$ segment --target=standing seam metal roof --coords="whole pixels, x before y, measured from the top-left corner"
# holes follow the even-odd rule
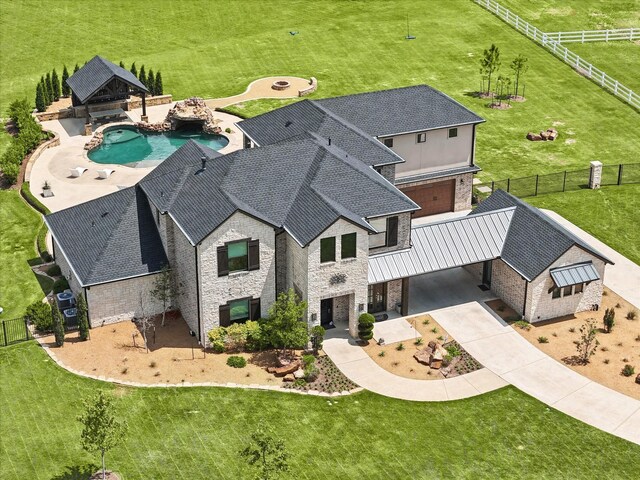
[[[592,262],[584,262],[586,263],[575,264],[567,266],[551,269],[550,272],[552,278],[557,287],[563,287],[598,280],[600,277],[595,267]]]

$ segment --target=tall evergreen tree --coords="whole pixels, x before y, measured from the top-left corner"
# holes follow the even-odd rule
[[[76,63],[74,69],[73,73],[76,73],[80,68],[78,64],[79,63]]]
[[[61,85],[62,95],[67,98],[70,94],[70,88],[67,84],[67,80],[69,77],[68,69],[67,69],[66,65],[64,65],[63,70],[61,81]]]
[[[155,77],[154,73],[152,69],[150,69],[147,77],[147,81],[146,85],[149,90],[151,95],[154,96],[156,95],[155,90]]]
[[[79,295],[77,303],[77,315],[79,330],[79,334],[80,340],[84,341],[89,338],[89,327],[87,315],[87,309],[85,300],[83,295]]]
[[[42,84],[40,81],[37,85],[36,92],[35,102],[37,111],[40,112],[44,112],[46,109],[46,105]]]
[[[147,86],[147,77],[144,64],[142,65],[140,69],[138,78],[143,85]]]
[[[156,74],[155,79],[155,95],[163,95],[163,85],[161,73],[159,70]]]
[[[55,101],[59,100],[59,99],[61,95],[61,87],[59,78],[56,69],[54,68],[52,72],[52,87],[54,99]]]
[[[48,72],[46,75],[45,80],[45,84],[49,101],[49,105],[50,104],[54,101],[54,95],[51,78],[51,74]]]
[[[49,93],[46,87],[45,77],[41,75],[40,83],[42,87],[43,92],[43,96],[45,104],[45,106],[47,106],[51,104],[51,102],[49,98]]]
[[[63,346],[65,339],[65,334],[64,321],[61,313],[55,304],[52,308],[53,322],[53,326],[55,341],[56,346],[61,347]]]
[[[119,66],[122,68],[126,68],[124,62],[122,60],[119,62]]]
[[[133,62],[131,66],[130,71],[134,76],[138,77],[138,71],[135,62]]]

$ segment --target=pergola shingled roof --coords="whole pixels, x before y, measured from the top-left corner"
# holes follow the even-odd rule
[[[136,76],[127,70],[101,57],[96,55],[80,69],[67,79],[67,84],[71,89],[80,102],[84,104],[88,100],[114,78],[118,78],[140,92],[148,93],[149,91],[142,82],[140,82]]]

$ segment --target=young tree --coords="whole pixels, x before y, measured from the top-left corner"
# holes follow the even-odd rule
[[[89,327],[86,302],[83,295],[79,295],[76,307],[77,309],[77,316],[79,328],[79,334],[80,340],[84,341],[89,338]]]
[[[61,85],[62,95],[63,97],[67,97],[71,94],[70,88],[67,84],[67,80],[69,76],[68,70],[65,64],[63,67],[63,71],[61,79]]]
[[[155,78],[155,95],[163,95],[163,84],[161,75],[160,71],[157,71]]]
[[[593,319],[588,319],[585,324],[582,325],[579,330],[581,335],[580,340],[574,342],[578,353],[578,357],[581,363],[585,364],[589,363],[590,359],[596,352],[596,350],[600,343],[596,338],[597,334],[597,330],[596,325]]]
[[[260,423],[257,429],[252,435],[248,446],[241,451],[240,455],[245,458],[248,464],[257,468],[256,475],[253,477],[257,480],[269,480],[277,478],[281,472],[287,472],[289,469],[288,461],[289,455],[285,448],[284,442],[275,436],[272,429]]]
[[[142,333],[145,347],[147,354],[149,351],[147,334],[154,326],[153,316],[150,313],[148,307],[148,299],[145,294],[141,293],[139,299],[139,307],[140,315],[134,319],[136,323],[140,329]]]
[[[615,309],[613,308],[607,308],[604,315],[603,320],[604,325],[606,333],[611,333],[615,324]]]
[[[83,425],[83,429],[81,433],[81,444],[84,449],[89,452],[100,452],[101,456],[102,470],[102,479],[106,479],[106,472],[105,459],[106,453],[120,442],[126,433],[128,427],[126,422],[121,422],[116,419],[112,398],[108,396],[100,389],[92,399],[84,401],[85,412],[77,418]]]
[[[49,104],[50,104],[55,100],[52,83],[51,79],[51,75],[49,72],[46,74],[45,81],[45,86],[47,90],[47,96],[49,100]]]
[[[147,86],[147,77],[145,67],[146,66],[142,65],[139,72],[139,77],[138,77],[140,81],[143,85]]]
[[[299,299],[292,288],[287,291],[280,294],[270,308],[268,321],[264,325],[266,336],[271,344],[277,348],[282,348],[283,352],[289,349],[303,347],[306,343],[308,339],[308,329],[306,323],[301,321],[307,307],[307,303]]]
[[[134,76],[138,77],[138,71],[135,62],[133,62],[131,66],[130,71]]]
[[[167,309],[170,305],[171,300],[180,294],[179,290],[172,280],[171,271],[168,265],[165,265],[154,281],[153,288],[151,292],[151,296],[163,304],[163,308],[161,326],[164,327],[165,321],[165,316]]]
[[[515,80],[515,96],[518,97],[520,76],[525,74],[529,68],[527,64],[529,58],[522,56],[524,55],[520,54],[511,62],[510,67],[514,72]]]
[[[487,76],[488,83],[487,84],[487,94],[489,94],[491,90],[491,77],[493,73],[499,70],[501,64],[500,60],[500,56],[499,49],[494,43],[488,50],[484,49],[483,56],[480,60],[480,73]]]
[[[38,83],[36,90],[35,104],[38,112],[43,112],[46,110],[46,106],[44,94],[42,86],[42,83]]]
[[[150,69],[147,77],[147,81],[146,85],[149,90],[151,95],[155,97],[155,77],[154,73],[152,69]]]
[[[51,80],[54,99],[55,101],[59,100],[59,99],[61,95],[61,87],[59,78],[56,69],[54,68],[52,72],[52,78]]]
[[[74,69],[73,73],[76,73],[80,68],[78,64],[79,63],[76,63]]]
[[[358,319],[358,334],[359,338],[365,342],[367,342],[373,338],[373,329],[375,321],[375,317],[369,313],[362,313]]]
[[[52,308],[53,332],[54,330],[55,343],[57,347],[61,347],[64,345],[65,337],[65,331],[64,320],[60,311],[55,304]]]

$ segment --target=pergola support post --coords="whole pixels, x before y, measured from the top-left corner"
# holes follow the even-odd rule
[[[84,135],[87,136],[92,135],[92,126],[90,117],[89,112],[89,106],[88,102],[86,103],[85,104],[85,118]]]

